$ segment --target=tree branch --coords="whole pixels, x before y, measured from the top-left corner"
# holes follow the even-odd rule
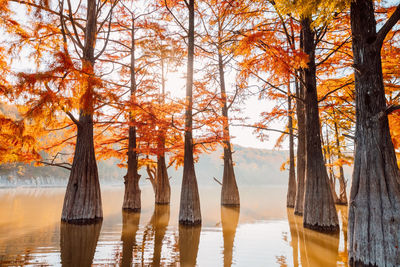
[[[375,42],[376,46],[380,49],[382,46],[384,40],[389,32],[399,20],[400,18],[400,4],[399,4],[396,9],[394,13],[391,16],[385,23],[382,27],[377,34],[377,38]]]

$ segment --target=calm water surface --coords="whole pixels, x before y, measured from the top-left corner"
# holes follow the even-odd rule
[[[237,209],[220,207],[220,188],[216,187],[200,187],[200,192],[203,222],[201,227],[183,227],[178,225],[179,199],[180,188],[172,187],[171,206],[153,206],[154,197],[151,187],[142,187],[142,210],[141,214],[122,213],[123,188],[107,187],[102,189],[104,219],[101,224],[86,226],[69,225],[60,223],[60,217],[65,189],[57,188],[29,189],[0,189],[0,266],[42,265],[85,266],[95,265],[146,266],[323,266],[347,266],[347,251],[345,246],[347,239],[347,208],[337,206],[342,230],[339,235],[326,235],[302,228],[302,218],[293,215],[293,210],[285,208],[286,187],[241,187],[241,208]]]

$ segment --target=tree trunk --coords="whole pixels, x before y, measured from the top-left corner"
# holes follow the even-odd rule
[[[179,225],[179,242],[180,262],[180,266],[185,267],[189,267],[196,266],[198,250],[200,238],[201,229],[201,225],[190,226],[186,225]]]
[[[350,198],[348,230],[349,240],[349,261],[354,266],[400,266],[400,175],[390,134],[386,109],[385,93],[383,80],[379,38],[376,32],[376,25],[373,2],[369,0],[351,1],[351,26],[353,39],[352,44],[354,59],[356,104],[356,147],[352,182]]]
[[[218,55],[219,71],[220,81],[220,85],[222,105],[223,127],[223,135],[224,157],[224,167],[222,183],[221,196],[221,205],[240,205],[240,198],[235,176],[233,164],[231,146],[229,128],[229,123],[227,101],[225,84],[224,69],[224,65],[222,55],[219,50]]]
[[[308,68],[304,69],[305,97],[306,129],[307,129],[306,140],[306,183],[304,201],[304,212],[303,221],[304,227],[323,232],[338,232],[339,228],[337,213],[335,207],[329,182],[328,176],[324,162],[321,145],[319,115],[317,94],[316,81],[315,50],[314,34],[311,28],[311,22],[309,18],[303,18],[301,21],[303,35],[304,51],[309,57]]]
[[[292,106],[292,100],[290,88],[290,82],[289,80],[288,87],[288,117],[289,139],[289,178],[288,182],[287,203],[287,207],[293,208],[295,206],[296,194],[296,183],[294,157],[294,144],[293,127]]]
[[[121,239],[122,243],[122,252],[121,267],[128,267],[132,265],[134,250],[135,247],[137,246],[136,235],[139,228],[140,217],[140,213],[122,211],[122,221],[123,219]]]
[[[127,173],[124,178],[125,190],[124,199],[122,208],[127,211],[131,211],[135,212],[140,211],[141,207],[141,191],[139,187],[139,182],[140,176],[138,173],[138,158],[137,151],[136,133],[135,120],[130,112],[129,119],[129,125],[128,148],[128,163],[127,161],[128,168]],[[130,88],[131,98],[131,106],[136,100],[136,94],[137,86],[136,82],[135,55],[135,21],[132,17],[131,42],[131,64],[130,68],[131,82]]]
[[[100,232],[102,224],[100,221],[99,223],[88,225],[73,225],[66,223],[61,223],[60,230],[60,239],[61,261],[62,266],[71,267],[80,266],[84,267],[88,267],[92,266],[94,256]]]
[[[330,146],[329,135],[327,127],[326,130],[326,151],[324,148],[325,156],[325,165],[328,164],[329,166],[329,180],[331,188],[333,199],[335,204],[339,202],[339,199],[336,193],[336,183],[334,171],[332,165],[331,153]],[[321,140],[323,141],[323,136]],[[323,146],[325,145],[323,144],[322,144]]]
[[[336,202],[336,204],[341,205],[347,205],[348,201],[347,200],[347,194],[346,190],[347,184],[345,180],[343,167],[340,163],[339,168],[339,179],[340,193],[338,202]],[[341,153],[339,136],[338,127],[336,122],[335,120],[334,125],[335,133],[336,143],[338,154],[338,159],[341,159],[342,155]],[[335,115],[335,111],[333,111],[333,115]]]
[[[305,173],[305,164],[306,166],[305,157],[305,147],[306,143],[305,137],[306,133],[305,122],[305,115],[304,104],[302,100],[297,100],[296,103],[297,123],[298,127],[297,135],[297,180],[296,197],[294,209],[294,214],[299,215],[303,215],[304,207],[304,195]],[[296,80],[296,94],[299,99],[304,99],[304,87],[302,83]],[[300,72],[303,73],[303,71]],[[300,75],[303,76],[303,74]]]
[[[161,254],[163,244],[163,240],[169,223],[170,215],[170,205],[155,205],[153,215],[151,219],[151,223],[154,233],[154,243],[153,258],[151,266],[160,266]]]
[[[186,83],[186,100],[185,125],[184,157],[183,177],[182,184],[179,217],[179,223],[182,224],[192,225],[201,224],[201,217],[200,202],[197,182],[194,165],[193,152],[193,146],[192,127],[193,123],[192,118],[192,111],[193,101],[192,97],[193,93],[193,74],[194,52],[194,0],[189,0],[189,6],[188,4],[189,14],[188,48],[187,80]]]
[[[77,123],[77,139],[75,149],[73,162],[65,196],[61,220],[70,223],[84,224],[93,223],[103,219],[102,208],[99,180],[94,148],[93,130],[94,91],[92,78],[95,60],[94,57],[94,49],[96,38],[96,2],[88,0],[87,17],[87,21],[85,35],[85,46],[83,50],[82,65],[82,69],[87,74],[87,78],[85,91],[80,100],[80,109],[79,120]]]
[[[221,219],[223,236],[224,244],[224,252],[223,250],[224,258],[224,267],[230,267],[232,264],[234,241],[240,213],[240,207],[231,207],[221,206]]]

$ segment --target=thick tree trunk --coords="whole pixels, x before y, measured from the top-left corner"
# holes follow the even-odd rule
[[[223,236],[224,244],[224,252],[223,250],[224,258],[224,266],[227,267],[232,265],[233,250],[236,231],[239,219],[240,211],[240,207],[233,207],[221,206],[221,219]]]
[[[94,49],[96,37],[96,3],[93,1],[88,1],[87,16],[87,21],[85,35],[85,46],[83,50],[82,68],[84,72],[88,74],[85,91],[80,100],[80,108],[79,121],[76,123],[78,130],[73,162],[65,196],[61,220],[70,223],[84,224],[93,223],[103,219],[102,208],[99,180],[94,148],[93,129],[94,90],[91,76],[94,72]]]
[[[167,172],[167,168],[165,160],[165,155],[163,151],[165,150],[165,143],[164,138],[160,138],[159,143],[159,151],[162,151],[162,154],[158,155],[157,158],[157,174],[155,180],[155,187],[154,185],[155,193],[155,203],[158,204],[169,204],[170,202],[170,196],[171,192],[168,174]]]
[[[353,39],[352,44],[354,59],[356,102],[356,146],[353,175],[350,198],[348,230],[349,238],[349,260],[353,266],[400,266],[400,175],[390,134],[386,110],[386,104],[383,80],[379,38],[376,32],[376,23],[374,13],[373,1],[367,0],[351,1],[351,26]]]
[[[154,211],[151,219],[151,223],[154,234],[154,243],[153,258],[151,266],[160,266],[161,254],[163,244],[163,240],[169,223],[170,215],[170,205],[155,205]]]
[[[295,166],[294,159],[295,161],[294,152],[294,142],[293,127],[292,106],[292,100],[290,88],[290,82],[289,80],[288,89],[288,117],[289,139],[289,178],[288,183],[287,202],[286,206],[292,208],[295,206],[296,196],[296,183],[295,170]]]
[[[219,67],[220,85],[222,106],[223,126],[223,135],[224,157],[224,167],[222,183],[221,196],[221,205],[240,205],[240,199],[234,171],[232,156],[230,137],[229,128],[229,122],[227,102],[225,83],[224,66],[223,59],[220,51],[218,54],[219,63]]]
[[[60,230],[60,239],[61,261],[62,266],[71,267],[79,266],[86,267],[92,266],[92,264],[97,244],[101,228],[102,223],[100,221],[99,223],[88,225],[73,225],[66,223],[61,223]]]
[[[306,140],[306,183],[304,201],[304,212],[303,221],[304,227],[324,232],[338,232],[339,228],[337,214],[334,203],[327,173],[323,157],[321,145],[319,115],[317,94],[316,81],[315,51],[314,34],[311,28],[311,22],[309,18],[304,18],[301,22],[303,37],[304,52],[309,56],[308,68],[304,69],[305,97],[306,129],[307,129]]]
[[[130,120],[128,142],[128,163],[127,161],[128,168],[127,173],[124,178],[125,190],[124,199],[122,208],[127,211],[131,211],[135,212],[140,211],[141,207],[141,191],[139,187],[139,182],[140,176],[138,173],[138,157],[136,149],[137,149],[135,120],[130,113],[129,118]],[[136,93],[137,87],[136,80],[135,57],[135,21],[132,17],[131,42],[131,65],[130,69],[131,81],[130,88],[131,98],[131,102],[136,102]]]
[[[179,242],[180,262],[180,266],[185,267],[189,267],[196,266],[198,250],[200,238],[201,229],[201,225],[190,226],[184,225],[179,225]]]
[[[341,165],[339,165],[339,186],[340,191],[338,203],[337,201],[336,204],[341,205],[347,205],[348,201],[347,200],[347,194],[346,189],[347,185],[345,180],[343,166]],[[340,146],[339,134],[338,127],[336,122],[335,120],[334,125],[335,133],[336,143],[338,154],[338,155],[339,160],[342,156]]]
[[[297,100],[296,103],[297,125],[298,128],[297,133],[297,168],[297,180],[296,197],[294,209],[294,214],[299,215],[303,215],[304,207],[305,168],[305,136],[306,132],[305,123],[305,117],[304,104],[302,100]],[[303,84],[296,80],[296,94],[299,99],[304,99],[304,88]]]
[[[186,83],[186,97],[185,128],[184,155],[183,180],[182,181],[180,206],[179,217],[179,223],[182,224],[192,225],[201,224],[201,217],[200,202],[197,182],[194,165],[193,152],[193,144],[192,127],[193,123],[192,118],[193,94],[193,74],[194,52],[194,0],[189,0],[189,6],[188,4],[189,14],[188,49],[187,80]]]
[[[121,236],[122,246],[122,253],[121,266],[126,267],[132,266],[133,256],[134,252],[134,248],[137,246],[136,235],[139,228],[140,217],[140,213],[122,211],[122,232]]]

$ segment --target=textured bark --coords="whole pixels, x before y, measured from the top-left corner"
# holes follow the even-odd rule
[[[127,164],[128,166],[127,173],[124,178],[125,190],[124,199],[122,209],[128,211],[132,211],[136,212],[141,210],[141,191],[139,187],[139,182],[140,176],[138,173],[138,160],[136,138],[136,133],[135,120],[131,114],[129,117],[130,123],[129,121],[128,152],[128,159]],[[131,40],[131,56],[130,77],[131,75],[130,94],[131,102],[135,103],[136,99],[136,94],[137,86],[136,82],[135,55],[135,21],[136,20],[132,19]]]
[[[139,228],[140,217],[140,213],[123,211],[122,214],[122,232],[121,236],[122,246],[122,253],[121,266],[125,267],[132,266],[134,248],[137,246],[136,235]]]
[[[221,205],[240,205],[240,198],[235,176],[233,164],[231,147],[229,127],[229,122],[227,102],[225,83],[224,65],[222,55],[219,51],[218,56],[220,83],[221,97],[222,105],[223,127],[223,135],[224,157],[224,167],[222,183],[221,196]]]
[[[79,120],[77,124],[77,138],[72,166],[64,201],[61,220],[70,223],[84,224],[93,223],[103,219],[102,208],[99,180],[94,148],[93,131],[93,104],[94,90],[90,76],[87,79],[85,91],[80,100],[80,109]],[[95,63],[94,54],[94,46],[96,39],[96,3],[93,1],[88,1],[87,16],[87,21],[85,35],[85,46],[83,50],[82,65],[86,73],[93,73],[94,63]]]
[[[304,227],[324,232],[338,232],[339,228],[337,214],[334,203],[331,189],[323,157],[321,145],[320,127],[316,81],[315,48],[314,34],[311,28],[311,22],[309,18],[302,18],[301,23],[303,38],[303,47],[304,51],[309,57],[308,68],[304,69],[305,97],[305,108],[306,120],[305,122],[307,131],[306,138],[306,179],[304,201],[304,208],[303,221]]]
[[[373,2],[369,0],[351,1],[351,26],[353,39],[352,44],[354,58],[356,105],[356,146],[353,175],[350,197],[348,230],[349,240],[349,259],[353,266],[400,266],[400,175],[390,134],[386,110],[386,104],[381,61],[381,42],[384,38],[376,30]]]
[[[65,223],[61,223],[60,230],[60,239],[61,261],[62,266],[69,266],[73,267],[77,266],[88,267],[92,265],[93,260],[101,228],[102,223],[100,221],[99,223],[88,225],[76,225]]]
[[[170,215],[170,205],[155,205],[154,211],[150,222],[151,224],[154,235],[154,243],[153,258],[151,266],[160,266],[161,254],[163,242],[167,228],[169,223]]]
[[[224,249],[223,253],[224,255],[224,266],[227,267],[232,265],[233,250],[236,231],[239,219],[240,211],[240,207],[233,207],[221,206],[221,219],[223,236],[224,244]]]
[[[184,225],[179,225],[179,242],[180,262],[180,266],[185,267],[189,267],[196,266],[197,257],[200,238],[201,229],[201,225],[190,226]]]
[[[179,216],[179,223],[182,224],[192,225],[201,224],[201,218],[200,201],[197,182],[194,165],[193,152],[193,143],[192,128],[193,122],[192,118],[193,94],[193,74],[194,52],[194,0],[190,0],[188,4],[189,16],[188,47],[187,79],[186,84],[186,98],[185,127],[184,156],[183,178],[182,183]]]
[[[169,204],[170,202],[170,198],[171,192],[168,174],[167,172],[167,168],[164,154],[162,155],[158,155],[157,160],[157,175],[156,175],[154,188],[155,192],[155,203],[158,204]],[[164,144],[163,140],[161,144]]]
[[[290,83],[289,81],[288,88],[288,117],[289,139],[289,174],[288,185],[287,200],[287,204],[286,202],[287,207],[293,208],[295,206],[296,196],[296,184],[294,156],[294,142],[293,127],[292,106],[292,99],[290,89]]]
[[[304,204],[305,170],[305,164],[306,166],[305,157],[305,147],[306,143],[305,136],[306,132],[305,123],[305,116],[304,103],[300,100],[296,100],[296,109],[298,129],[297,134],[297,180],[296,197],[294,209],[294,214],[298,215],[302,215],[304,210]],[[304,88],[303,84],[298,81],[296,83],[296,94],[299,99],[304,99]],[[303,77],[302,70],[300,77]]]

